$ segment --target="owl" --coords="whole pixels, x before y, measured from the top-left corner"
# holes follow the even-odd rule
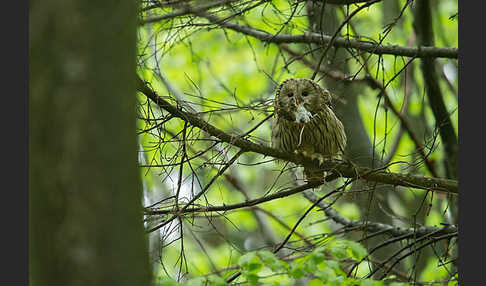
[[[293,152],[300,153],[314,158],[323,159],[339,159],[343,153],[346,143],[346,137],[343,125],[333,112],[330,106],[331,100],[331,93],[317,84],[314,80],[303,78],[292,78],[286,80],[277,88],[274,103],[274,125],[272,129],[272,147],[288,152]],[[323,179],[325,172],[319,169],[304,167],[304,175],[308,181]]]

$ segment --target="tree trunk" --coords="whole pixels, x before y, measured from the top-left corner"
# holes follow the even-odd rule
[[[69,0],[65,1],[30,1],[30,201],[30,285],[149,285],[151,276],[142,219],[140,178],[137,166],[135,118],[135,73],[137,1],[94,1]]]
[[[426,95],[430,107],[436,121],[436,125],[439,131],[442,147],[444,150],[444,162],[446,173],[446,177],[452,179],[457,179],[457,166],[458,140],[450,116],[450,111],[446,108],[443,95],[439,83],[439,75],[437,71],[434,58],[421,58],[421,68],[423,75]],[[432,16],[431,0],[425,0],[423,1],[418,1],[414,9],[414,21],[413,25],[417,36],[417,41],[419,46],[434,46],[434,34]]]
[[[345,103],[335,101],[333,105],[336,113],[344,125],[347,137],[347,144],[344,156],[354,163],[361,166],[375,168],[382,166],[380,156],[374,149],[362,120],[362,116],[358,108],[358,97],[362,92],[363,87],[356,84],[348,84],[328,77],[324,77],[321,84],[346,101]],[[389,193],[393,192],[393,186],[387,185],[375,185],[364,182],[358,182],[353,185],[353,189],[360,190],[370,190],[369,192],[359,193],[347,198],[348,202],[356,203],[361,213],[361,219],[379,222],[392,225],[396,223],[390,215],[392,213],[388,198]],[[321,3],[308,1],[307,8],[309,15],[309,23],[313,32],[322,33],[332,37],[340,23],[337,18],[336,11],[336,6],[328,5],[323,9]],[[322,66],[330,70],[337,70],[349,75],[349,69],[346,59],[351,58],[345,49],[330,48],[327,53]],[[393,244],[374,252],[373,257],[381,261],[386,260],[400,245]],[[386,239],[386,236],[377,236],[362,242],[369,249]],[[356,240],[363,237],[363,233],[353,232],[350,237]],[[317,63],[322,54],[318,52],[314,54]],[[398,265],[397,270],[406,270],[402,265]],[[413,264],[423,266],[422,262],[414,261]],[[377,271],[377,278],[381,275],[381,271]],[[421,268],[416,270],[421,271]]]

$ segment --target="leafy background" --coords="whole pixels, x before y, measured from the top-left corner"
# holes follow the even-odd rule
[[[299,225],[288,243],[288,249],[276,256],[270,252],[274,243],[282,241],[312,203],[298,194],[260,204],[255,208],[245,208],[222,212],[191,213],[149,234],[150,248],[157,285],[177,285],[177,280],[188,285],[225,285],[225,281],[239,269],[243,273],[237,282],[283,285],[356,285],[401,285],[398,281],[410,283],[457,284],[456,275],[443,252],[455,245],[435,247],[420,270],[414,268],[417,256],[413,255],[404,260],[401,271],[405,278],[391,272],[386,279],[364,280],[371,268],[366,261],[348,278],[344,269],[365,257],[370,245],[360,246],[358,238],[346,236],[349,231],[328,218],[317,208],[310,212]],[[138,30],[138,73],[158,95],[187,111],[198,113],[200,117],[227,133],[238,136],[245,133],[271,114],[275,87],[283,80],[294,77],[311,77],[314,71],[301,61],[293,59],[281,46],[265,42],[230,29],[223,29],[192,13],[148,23],[142,21],[176,12],[191,4],[194,8],[209,2],[173,1],[175,5],[154,5],[158,2],[144,2],[140,16],[142,23]],[[144,188],[144,205],[170,210],[176,203],[174,197],[180,187],[179,204],[184,204],[210,182],[227,160],[236,154],[237,149],[228,144],[219,143],[197,128],[185,125],[183,120],[171,118],[169,114],[139,93],[138,120],[141,171]],[[380,57],[372,54],[367,62],[370,75],[379,82],[386,83],[393,79],[385,89],[394,107],[408,106],[404,113],[424,144],[432,147],[428,156],[442,178],[446,175],[442,162],[447,159],[437,132],[435,119],[427,100],[419,58],[407,67],[408,78],[401,71],[410,58],[390,55]],[[217,178],[196,205],[215,206],[234,204],[293,187],[297,179],[289,166],[257,153],[244,153],[222,176]],[[385,105],[378,91],[361,82],[358,87],[357,106],[369,139],[378,154],[392,163],[386,169],[393,172],[431,176],[430,171],[420,162],[414,142],[401,128],[400,121]],[[256,7],[244,10],[259,1],[230,1],[207,11],[240,25],[246,25],[275,34],[296,35],[310,32],[304,1],[264,1]],[[377,41],[386,35],[382,45],[417,46],[412,9],[416,4],[401,0],[388,5],[379,2],[359,12],[340,32],[341,37],[359,36],[362,40]],[[458,47],[457,1],[429,1],[432,6],[435,47]],[[439,75],[443,99],[457,134],[458,126],[457,101],[457,59],[438,58],[435,62]],[[390,193],[385,199],[389,205],[388,213],[394,226],[412,227],[416,204],[407,204],[425,193],[421,190],[406,187],[400,194]],[[435,194],[423,201],[429,208],[423,225],[442,227],[441,223],[453,223],[450,212],[451,197]],[[334,202],[333,207],[343,217],[355,220],[365,220],[365,211],[351,197]],[[270,145],[271,119],[244,137],[256,143]],[[334,9],[340,23],[359,5],[327,5],[328,9]],[[347,61],[350,75],[358,79],[367,75],[360,62],[351,59]],[[346,181],[341,178],[313,191],[318,195],[323,195]],[[163,222],[168,216],[146,215],[147,229]],[[292,49],[302,54],[311,47],[306,44],[287,44]],[[191,161],[183,164],[181,182],[179,176],[183,147]],[[398,15],[404,6],[403,13],[388,34],[386,28]],[[336,94],[345,101],[348,94]],[[235,188],[234,180],[242,189]]]

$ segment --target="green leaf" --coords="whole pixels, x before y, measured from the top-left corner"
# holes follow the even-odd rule
[[[334,271],[339,270],[340,270],[340,267],[338,262],[333,260],[327,260],[325,263],[325,265]]]
[[[207,277],[208,285],[220,286],[224,286],[228,285],[224,279],[219,276],[212,274],[214,275],[210,275]]]
[[[331,285],[346,285],[344,284],[345,282],[345,278],[342,276],[337,276],[337,277],[330,279],[329,282]]]
[[[268,267],[274,272],[287,272],[290,268],[287,262],[280,260],[278,260],[274,263],[266,266]]]
[[[367,250],[360,244],[356,242],[347,240],[340,239],[338,240],[334,240],[329,244],[327,248],[331,256],[339,260],[340,259],[351,258],[355,260],[360,260],[367,255]]]
[[[303,265],[303,268],[306,273],[313,273],[318,270],[318,268],[316,264],[311,260],[308,260],[306,264]]]
[[[293,263],[289,266],[291,266],[289,273],[290,276],[296,279],[299,279],[303,277],[306,273],[303,268],[303,266],[297,264],[297,263]]]
[[[323,286],[325,285],[322,281],[318,279],[314,279],[314,280],[309,281],[307,285],[310,286]]]
[[[262,266],[265,266],[271,269],[272,271],[277,272],[284,272],[288,271],[289,267],[287,263],[287,262],[278,259],[278,257],[273,253],[269,251],[258,251],[256,254],[260,257]],[[242,262],[246,263],[249,258],[250,260],[249,264],[254,259],[253,255],[248,256],[250,257],[245,257]],[[252,262],[256,264],[256,261]]]
[[[248,281],[250,285],[256,285],[258,284],[259,276],[257,274],[253,273],[249,273],[245,276]]]
[[[348,256],[346,248],[342,246],[337,246],[333,247],[330,247],[329,250],[330,255],[336,259],[343,259],[347,257]]]
[[[311,253],[310,257],[313,263],[317,265],[324,261],[326,257],[325,258],[325,254],[321,251],[315,251]]]
[[[347,241],[348,248],[350,251],[350,257],[358,261],[364,258],[368,253],[366,249],[360,244],[354,241]]]
[[[411,285],[409,283],[397,282],[391,282],[393,283],[389,284],[389,286],[407,286]]]
[[[259,257],[258,257],[256,252],[250,252],[240,257],[238,264],[245,270],[246,270],[250,273],[258,273],[261,269],[263,266],[262,262]]]
[[[180,286],[183,285],[174,280],[169,278],[164,278],[160,281],[159,285],[164,286]]]
[[[383,283],[383,281],[375,281],[371,279],[364,279],[362,280],[357,280],[359,281],[359,285],[362,286],[375,286],[382,285]],[[381,284],[379,284],[376,282],[381,282]]]
[[[206,279],[203,277],[196,277],[189,280],[184,284],[187,286],[200,286],[205,284]]]
[[[278,262],[279,260],[275,254],[269,251],[258,251],[257,253],[258,255],[262,260],[265,265],[268,265],[273,264]]]
[[[336,277],[336,275],[335,271],[331,268],[324,268],[314,273],[314,275],[324,282],[326,282],[335,277]]]

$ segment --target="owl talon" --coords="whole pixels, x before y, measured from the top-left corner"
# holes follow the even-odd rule
[[[318,160],[319,162],[319,166],[320,166],[324,163],[325,159],[321,154],[315,153],[313,154],[312,154],[311,158],[314,160]]]
[[[309,156],[308,152],[304,150],[294,150],[294,153],[297,155],[307,157],[311,157],[313,156]]]
[[[324,159],[322,156],[318,158],[319,160],[319,166],[323,165],[324,161]]]

